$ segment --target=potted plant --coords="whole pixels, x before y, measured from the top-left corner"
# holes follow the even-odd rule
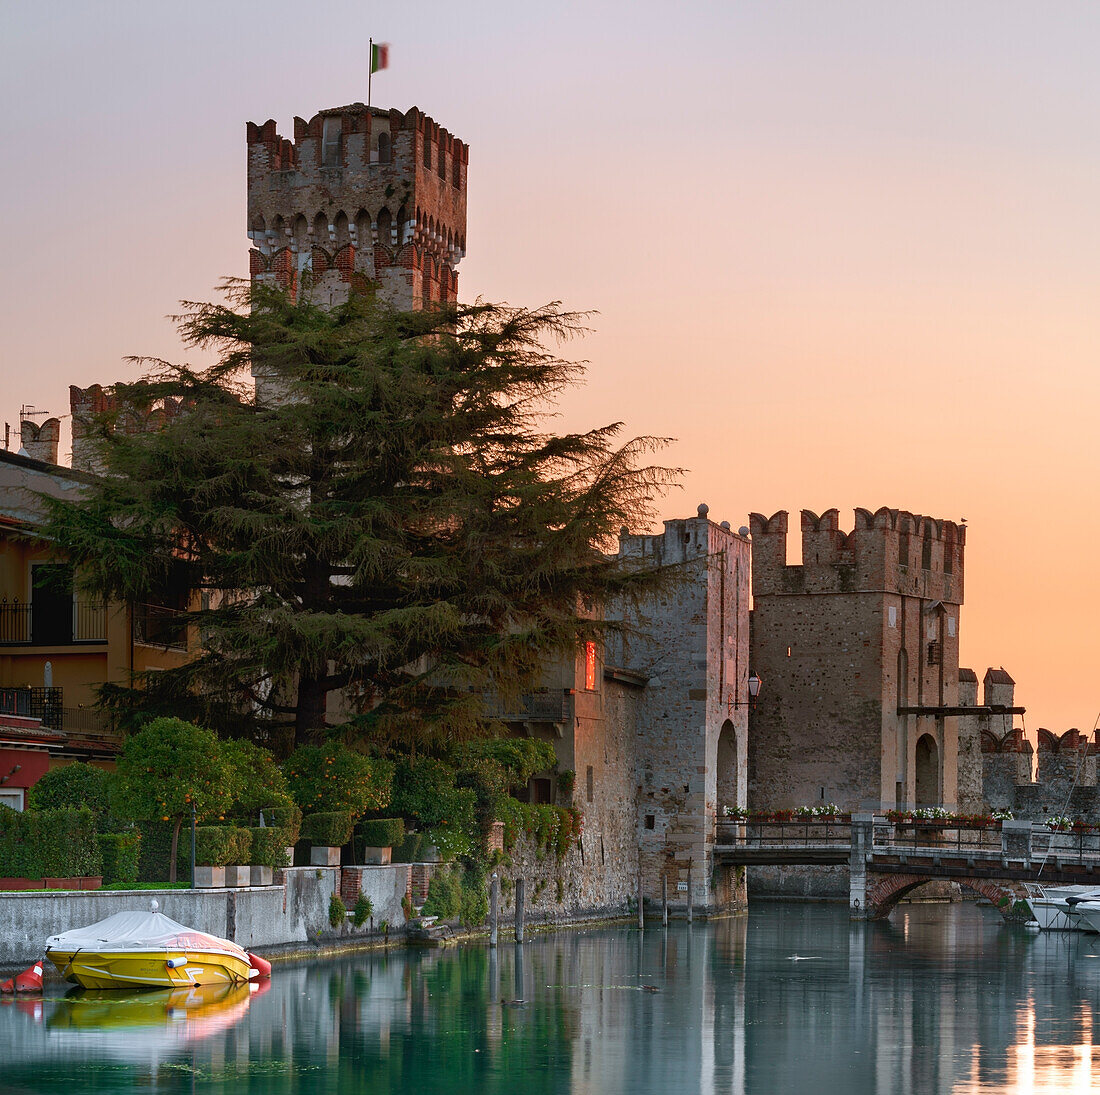
[[[391,863],[392,848],[404,838],[404,821],[400,818],[383,818],[359,822],[356,835],[364,843],[362,863],[369,865],[387,865]]]
[[[225,885],[231,887],[246,887],[252,885],[251,872],[251,834],[246,828],[230,827],[230,834],[228,857],[230,862],[225,866]]]
[[[354,816],[346,812],[328,812],[305,815],[302,822],[301,837],[311,842],[311,866],[339,866],[341,861],[341,848],[350,839],[354,823]]]

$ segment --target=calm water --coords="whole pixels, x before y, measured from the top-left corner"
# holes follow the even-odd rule
[[[0,1090],[4,1092],[341,1093],[614,1093],[623,1092],[848,1095],[1014,1092],[1075,1094],[1100,1087],[1100,1049],[1092,1060],[1093,1015],[1100,1002],[1100,937],[1040,935],[1002,925],[994,912],[969,905],[922,905],[900,910],[884,925],[850,925],[844,908],[760,904],[745,918],[645,932],[611,929],[536,937],[519,952],[509,943],[494,956],[484,947],[369,955],[296,967],[277,966],[269,988],[251,996],[245,990],[192,999],[159,993],[125,997],[79,992],[0,1006]]]

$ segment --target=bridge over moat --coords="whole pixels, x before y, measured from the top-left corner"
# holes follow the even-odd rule
[[[714,853],[716,863],[726,866],[779,865],[848,865],[850,874],[850,911],[853,919],[871,920],[886,917],[903,897],[927,881],[942,880],[955,881],[987,897],[1008,918],[1020,918],[1017,903],[1023,895],[1023,883],[1100,884],[1100,834],[1055,832],[1027,821],[991,825],[944,822],[891,823],[885,817],[859,813],[849,818],[759,822],[720,821]]]

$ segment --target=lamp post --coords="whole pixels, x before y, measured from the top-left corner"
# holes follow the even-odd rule
[[[749,698],[745,701],[738,701],[735,697],[735,693],[731,691],[727,697],[727,712],[731,717],[736,707],[743,706],[754,708],[761,689],[762,679],[754,671],[749,677],[747,682]]]

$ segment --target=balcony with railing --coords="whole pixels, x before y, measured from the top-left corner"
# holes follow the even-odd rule
[[[39,720],[44,727],[59,731],[63,730],[63,692],[62,688],[44,687],[32,688],[0,688],[0,714]]]
[[[23,602],[16,600],[0,599],[0,645],[56,646],[106,643],[107,608],[103,602],[74,601],[62,607],[54,600]]]
[[[133,641],[139,644],[181,651],[187,651],[187,625],[185,615],[181,610],[160,605],[139,603],[133,606]]]
[[[484,698],[484,712],[487,717],[506,722],[542,722],[558,724],[569,722],[571,717],[571,698],[564,689],[543,689],[523,694],[507,700],[497,694],[487,694]]]

